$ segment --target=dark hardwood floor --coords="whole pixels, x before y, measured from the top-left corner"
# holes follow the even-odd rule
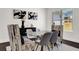
[[[79,49],[79,43],[67,40],[63,40],[63,43],[68,45]]]
[[[63,39],[62,43],[68,45],[79,49],[79,43],[67,40],[65,40]],[[8,42],[3,42],[5,43],[0,43],[0,51],[6,51],[6,46],[10,46],[10,43]]]
[[[10,43],[8,42],[3,42],[5,43],[0,43],[0,51],[6,51],[6,46],[10,46]]]

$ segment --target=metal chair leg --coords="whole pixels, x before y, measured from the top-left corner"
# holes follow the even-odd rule
[[[43,46],[41,46],[41,51],[43,51]]]
[[[51,44],[51,48],[50,46],[51,50],[53,50],[54,44]]]
[[[39,45],[39,43],[36,48],[36,52],[37,50],[37,49]]]
[[[47,44],[48,51],[50,51],[50,48]]]

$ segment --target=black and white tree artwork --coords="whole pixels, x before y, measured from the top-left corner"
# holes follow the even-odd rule
[[[35,12],[28,12],[28,19],[31,20],[37,20],[38,14]]]
[[[26,14],[26,11],[18,10],[13,10],[13,13],[14,19],[24,19]]]

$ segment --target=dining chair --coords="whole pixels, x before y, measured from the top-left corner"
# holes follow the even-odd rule
[[[53,49],[55,45],[57,48],[58,46],[57,42],[58,38],[58,32],[54,30],[52,33],[52,35],[50,39],[51,48]]]
[[[25,36],[25,38],[23,35],[24,43],[25,44],[21,44],[21,37],[19,29],[19,26],[16,24],[11,24],[13,25],[8,25],[8,30],[9,34],[10,42],[11,51],[29,51],[33,50],[34,46],[35,43],[29,39]]]
[[[41,50],[42,52],[45,45],[48,49],[49,50],[50,50],[49,43],[50,39],[52,35],[52,33],[51,32],[47,32],[40,38],[40,42],[36,42],[37,46],[35,50],[37,50],[40,44],[41,48]]]
[[[20,35],[19,26],[16,24],[10,24],[12,25],[8,25],[8,30],[9,34],[10,42],[11,51],[21,51],[22,50],[21,47],[21,39]]]

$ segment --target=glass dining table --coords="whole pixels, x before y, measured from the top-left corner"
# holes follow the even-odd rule
[[[36,46],[36,42],[40,42],[39,36],[40,37],[46,32],[39,32],[34,35],[30,35],[27,37],[28,36],[23,36],[24,40],[24,49],[28,51],[34,51]]]

